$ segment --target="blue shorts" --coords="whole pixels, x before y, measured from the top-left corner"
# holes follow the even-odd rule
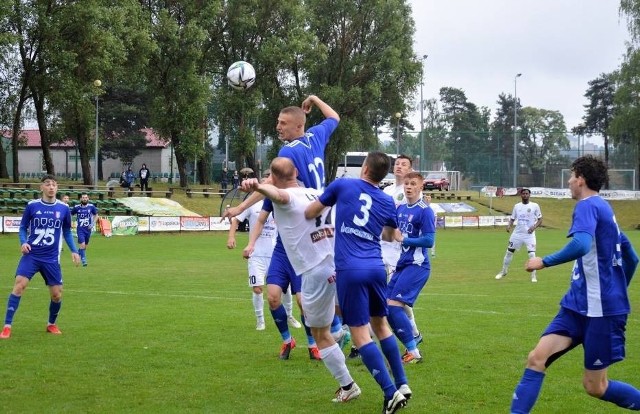
[[[89,227],[78,227],[77,230],[77,235],[78,243],[81,244],[83,243],[88,244],[90,239],[91,233],[91,228]]]
[[[371,316],[378,317],[388,316],[388,312],[386,298],[386,293],[387,289],[386,282],[387,277],[385,268],[382,264],[379,266],[366,269],[344,269],[336,272],[336,285],[339,304],[342,314],[344,323],[350,326],[362,326],[368,324]]]
[[[63,281],[61,269],[59,262],[54,263],[41,261],[34,258],[31,255],[27,254],[22,256],[16,270],[16,276],[23,276],[31,280],[34,275],[39,272],[43,278],[47,286],[63,285]]]
[[[548,326],[542,336],[553,334],[569,337],[573,340],[572,346],[582,344],[584,351],[584,368],[591,370],[600,370],[624,359],[625,355],[625,334],[627,315],[620,315],[601,317],[588,317],[568,309],[561,307],[558,313]]]
[[[408,305],[413,306],[420,292],[429,279],[430,273],[430,269],[416,265],[409,265],[395,270],[388,285],[387,294],[388,299],[397,301]]]
[[[285,252],[278,250],[274,250],[272,258],[268,268],[266,281],[267,285],[278,285],[284,293],[288,288],[290,284],[291,287],[291,293],[295,294],[301,291],[301,277],[296,274]]]

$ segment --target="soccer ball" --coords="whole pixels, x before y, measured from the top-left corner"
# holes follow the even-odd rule
[[[245,90],[249,88],[254,84],[256,76],[255,70],[250,63],[243,61],[237,61],[228,68],[227,75],[228,84],[233,88],[237,90]]]

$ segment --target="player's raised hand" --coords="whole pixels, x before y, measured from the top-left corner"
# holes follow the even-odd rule
[[[308,114],[311,110],[314,104],[313,98],[314,100],[315,96],[314,95],[310,95],[302,102],[301,107],[304,112]]]
[[[257,189],[260,183],[259,183],[258,179],[254,178],[251,178],[244,180],[241,185],[241,187],[242,191],[249,192],[253,191]]]

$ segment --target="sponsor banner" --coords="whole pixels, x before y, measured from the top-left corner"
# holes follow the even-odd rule
[[[480,216],[479,219],[479,227],[492,227],[495,225],[494,216]]]
[[[226,217],[224,220],[220,217],[209,217],[209,228],[210,230],[221,231],[228,231],[230,227],[230,223],[228,219]]]
[[[138,232],[149,232],[150,230],[149,216],[139,216],[138,219]]]
[[[462,227],[476,227],[477,229],[479,221],[478,216],[463,216],[462,219]]]
[[[138,233],[138,216],[115,216],[110,218],[112,230],[112,235],[134,235]]]
[[[531,198],[546,198],[567,199],[572,197],[569,189],[559,189],[540,187],[528,187],[531,191]],[[616,190],[601,190],[600,193],[601,197],[608,200],[640,200],[640,191]],[[484,196],[490,197],[498,195],[500,189],[492,186],[484,186],[481,190]],[[505,196],[514,196],[518,195],[518,188],[504,188],[503,190]]]
[[[462,217],[460,216],[445,216],[445,228],[461,228],[462,226]]]
[[[8,233],[18,233],[19,231],[20,223],[21,221],[21,217],[13,216],[4,216],[3,219],[3,232]]]
[[[181,230],[186,231],[209,231],[209,219],[205,217],[196,217],[180,216],[180,224]]]
[[[506,215],[508,216],[494,216],[494,222],[496,226],[508,226],[510,220],[510,216]]]
[[[462,202],[458,203],[438,203],[438,207],[442,209],[442,212],[450,213],[468,213],[475,212],[477,209],[472,206]],[[439,213],[441,212],[434,209],[434,212]]]
[[[180,231],[180,217],[149,217],[149,229],[151,232],[158,231]]]

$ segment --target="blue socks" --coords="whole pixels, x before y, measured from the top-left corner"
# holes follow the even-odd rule
[[[388,308],[389,312],[388,319],[389,324],[393,330],[394,333],[410,352],[417,348],[414,338],[411,323],[403,307],[390,305]]]
[[[20,301],[21,297],[17,296],[12,293],[9,295],[6,314],[5,319],[5,325],[11,325],[14,315],[18,308]]]
[[[369,342],[369,343],[359,348],[359,351],[363,362],[373,377],[382,389],[386,398],[391,398],[397,389],[393,383],[384,362],[383,356],[374,342]],[[391,336],[390,338],[396,339]]]
[[[618,381],[609,380],[607,389],[601,399],[601,400],[613,403],[623,408],[636,411],[640,411],[640,391],[634,387],[626,383]]]
[[[528,414],[533,407],[538,397],[545,375],[543,372],[539,372],[526,368],[522,377],[514,392],[511,407],[511,414]]]
[[[308,344],[311,347],[316,345],[315,339],[314,339],[312,335],[311,330],[306,324],[304,315],[302,313],[301,318],[301,323],[304,327],[307,338]]]
[[[48,319],[49,324],[55,324],[57,318],[61,307],[61,302],[62,301],[58,302],[51,301],[50,303],[49,310],[49,321]]]
[[[331,333],[335,333],[341,331],[342,329],[342,323],[340,318],[338,315],[334,314],[334,317],[331,326],[330,331]]]
[[[277,328],[280,333],[283,340],[286,341],[290,340],[291,336],[288,329],[288,318],[284,306],[281,304],[279,307],[273,310],[270,309],[272,316]]]
[[[390,366],[397,389],[402,385],[408,383],[405,373],[401,356],[394,335],[390,335],[389,337],[380,341],[380,345],[383,353]],[[411,334],[411,330],[409,330],[409,334]]]

